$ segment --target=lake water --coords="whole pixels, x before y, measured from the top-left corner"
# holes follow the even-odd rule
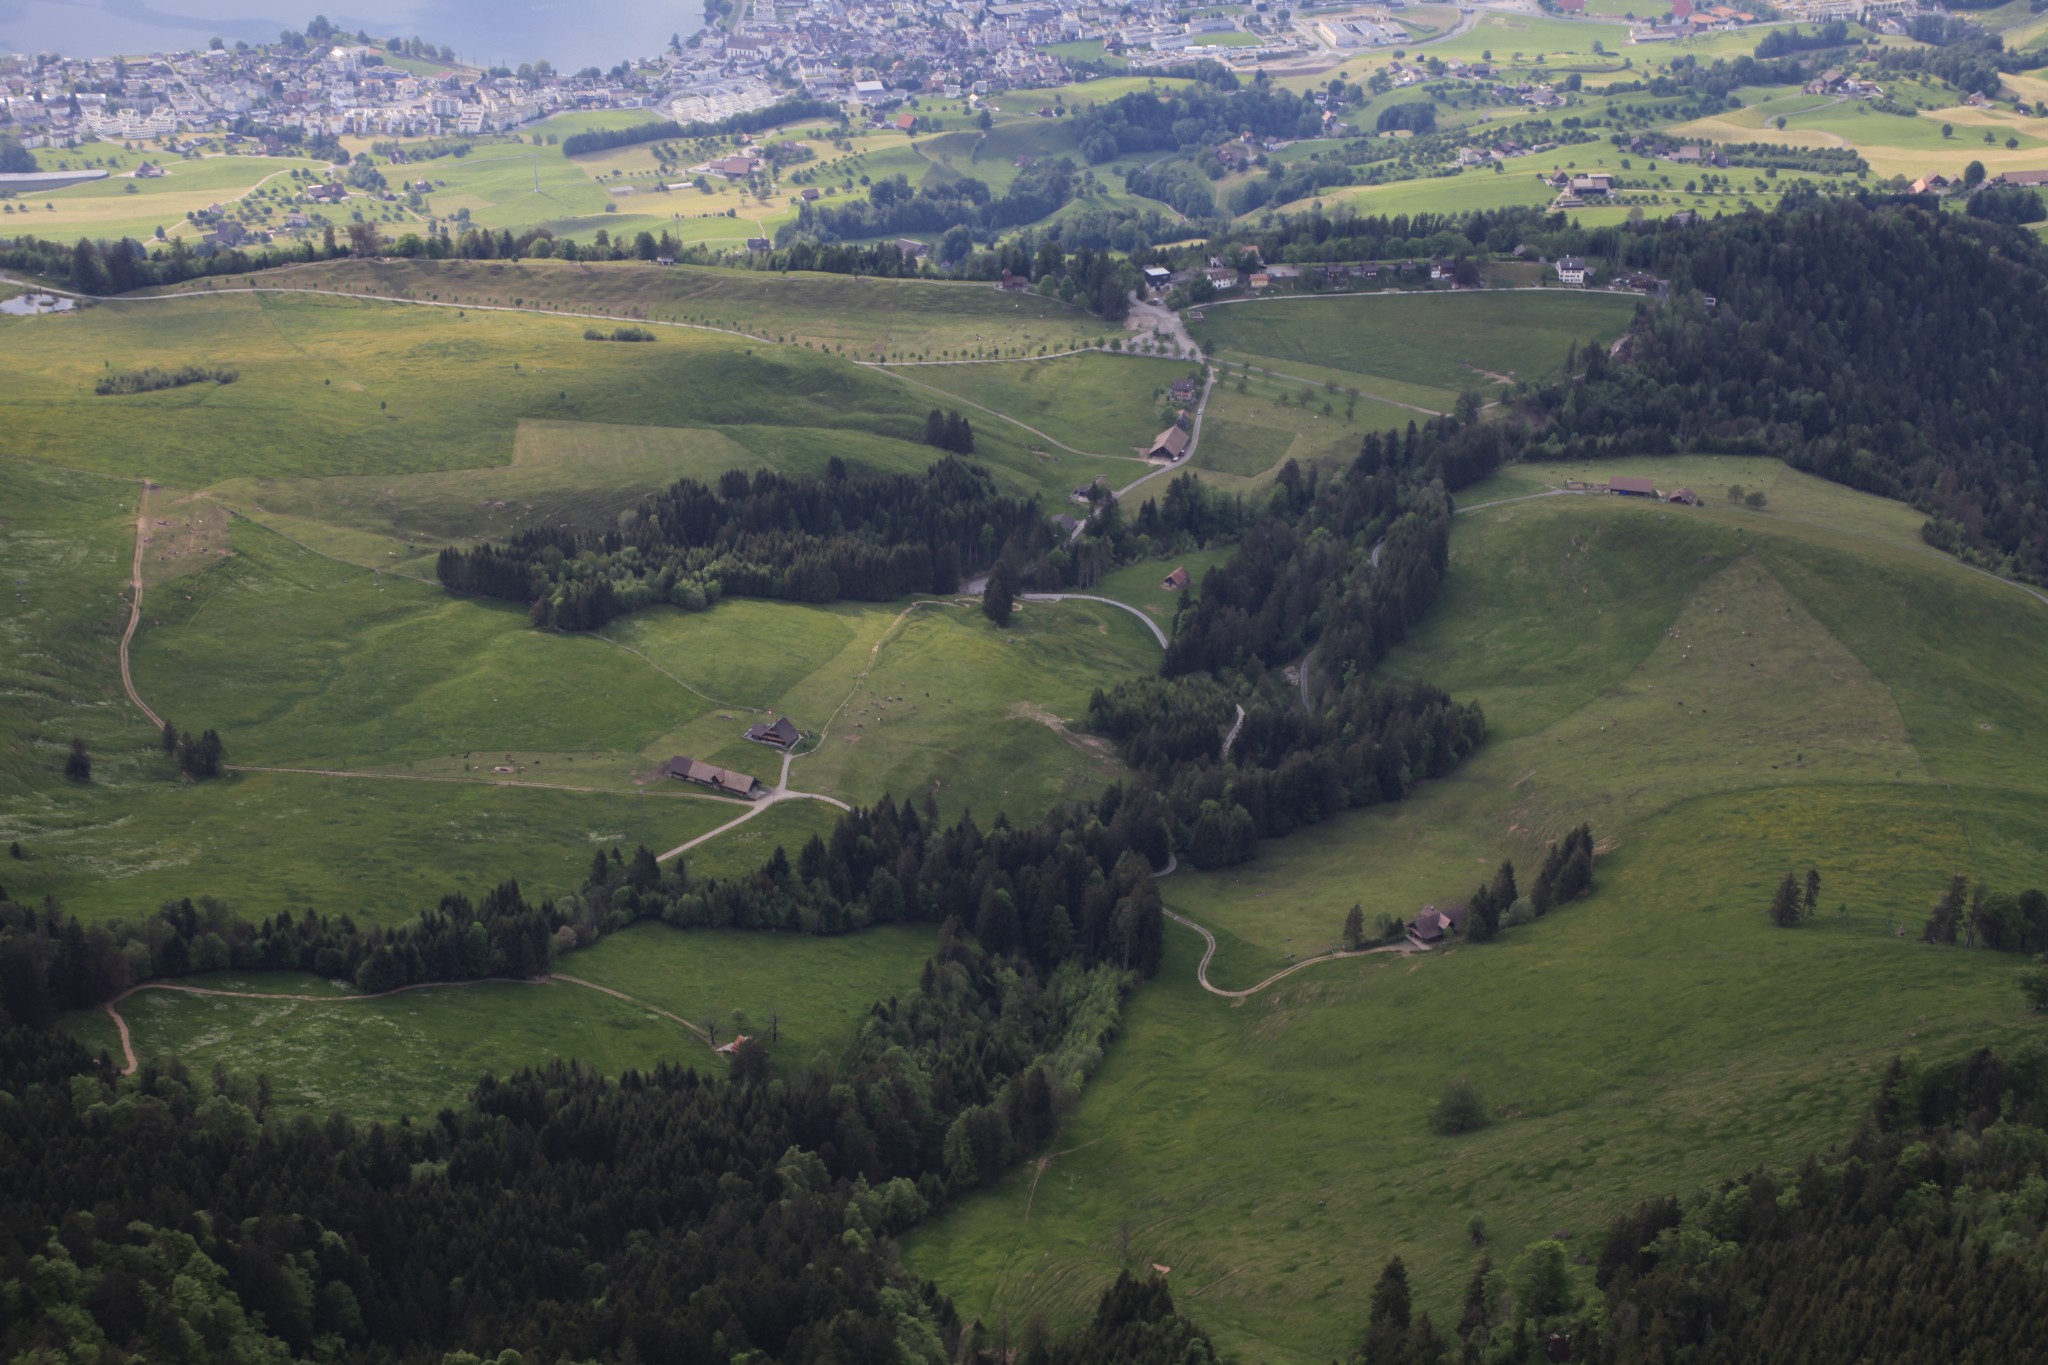
[[[546,59],[565,71],[592,65],[608,68],[623,60],[653,55],[676,33],[687,36],[701,26],[701,1],[615,0],[599,5],[562,0],[348,0],[346,7],[324,9],[330,20],[350,33],[362,29],[377,37],[414,36],[454,49],[459,60],[478,65],[510,65]],[[0,0],[0,52],[59,52],[74,56],[100,56],[198,48],[216,35],[230,43],[274,41],[281,29],[301,29],[321,8],[321,0],[101,0]]]

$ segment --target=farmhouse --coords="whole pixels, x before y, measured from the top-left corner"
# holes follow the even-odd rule
[[[1189,432],[1177,424],[1168,428],[1157,436],[1146,454],[1148,459],[1170,463],[1179,460],[1185,455],[1189,442]]]
[[[1426,905],[1415,917],[1409,927],[1407,937],[1412,946],[1425,949],[1437,947],[1448,939],[1462,936],[1468,916],[1468,908],[1460,903],[1440,909],[1433,905]]]
[[[899,238],[893,244],[906,260],[916,260],[925,256],[929,249],[928,244],[915,239]]]
[[[1583,285],[1587,282],[1588,270],[1587,262],[1582,258],[1574,256],[1562,256],[1556,263],[1556,273],[1560,282],[1569,285]]]
[[[1690,506],[1697,506],[1701,503],[1698,495],[1692,490],[1688,488],[1679,488],[1670,493],[1665,500],[1669,503]]]
[[[1581,196],[1591,195],[1604,196],[1609,195],[1613,189],[1613,176],[1602,173],[1574,175],[1569,182],[1569,188],[1572,193]]]
[[[1168,591],[1179,591],[1184,589],[1190,584],[1190,576],[1186,568],[1182,566],[1175,569],[1165,576],[1161,582],[1162,589]]]
[[[756,723],[747,730],[745,737],[749,740],[785,749],[792,747],[800,737],[799,729],[784,715],[771,723]]]
[[[1195,397],[1197,389],[1196,381],[1192,378],[1183,377],[1172,382],[1170,391],[1173,401],[1181,403],[1191,402]]]
[[[1616,495],[1656,498],[1658,494],[1652,479],[1634,476],[1615,476],[1610,478],[1607,491]]]
[[[766,794],[767,788],[755,777],[682,756],[674,756],[664,766],[666,775],[706,787],[722,795],[755,800]]]

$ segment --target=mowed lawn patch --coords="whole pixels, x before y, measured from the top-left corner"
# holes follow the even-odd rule
[[[1304,362],[1456,392],[1489,386],[1493,374],[1518,379],[1537,379],[1561,370],[1568,345],[1618,335],[1635,309],[1634,299],[1589,292],[1543,290],[1403,293],[1332,297],[1300,296],[1209,307],[1193,329],[1206,348]]]

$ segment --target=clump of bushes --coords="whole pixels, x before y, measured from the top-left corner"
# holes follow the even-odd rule
[[[102,396],[135,394],[210,382],[223,385],[235,382],[239,378],[238,371],[224,368],[187,365],[174,370],[148,367],[138,371],[109,373],[100,378],[95,385],[95,393]]]
[[[588,328],[583,334],[584,339],[592,341],[649,342],[656,340],[656,334],[648,329],[628,326],[614,329],[608,333],[600,329]]]

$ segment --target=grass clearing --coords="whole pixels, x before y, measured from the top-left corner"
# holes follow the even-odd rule
[[[1527,380],[1557,372],[1571,343],[1617,335],[1635,309],[1634,299],[1590,292],[1541,290],[1403,293],[1332,297],[1296,296],[1204,308],[1205,318],[1192,327],[1204,347],[1231,356],[1239,353],[1321,365],[1368,377],[1379,377],[1451,392],[1488,385],[1497,376]]]
[[[860,1020],[875,1001],[912,992],[937,937],[929,925],[879,925],[853,933],[829,937],[722,930],[679,930],[653,923],[633,926],[561,960],[561,970],[622,992],[699,1024],[716,1022],[719,1041],[729,1040],[736,1028],[762,1040],[781,1063],[800,1067],[822,1057],[835,1057],[851,1040]]]
[[[1199,374],[1199,366],[1186,362],[1098,352],[1040,360],[968,365],[929,365],[894,369],[889,372],[928,389],[940,389],[1000,413],[1074,447],[1104,455],[1124,455],[1148,445],[1174,413],[1168,391],[1174,380]],[[980,413],[968,412],[978,431],[986,425]]]

